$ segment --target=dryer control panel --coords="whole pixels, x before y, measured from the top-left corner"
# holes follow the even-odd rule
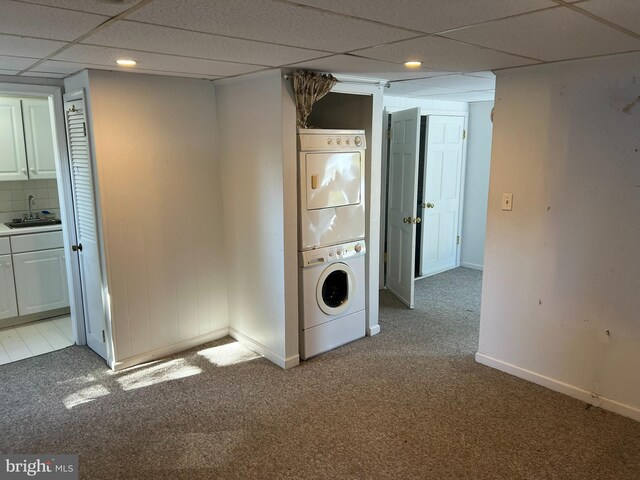
[[[313,129],[300,129],[298,133],[298,149],[303,152],[314,151],[338,151],[361,150],[366,149],[366,138],[364,130],[335,130]]]
[[[300,266],[303,268],[321,264],[330,263],[366,254],[365,240],[352,241],[353,242],[325,247],[321,247],[311,250],[300,252]]]

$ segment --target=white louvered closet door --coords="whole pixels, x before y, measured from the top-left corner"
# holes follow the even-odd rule
[[[93,175],[85,105],[84,99],[76,96],[74,100],[67,100],[64,105],[72,184],[74,211],[76,225],[77,251],[79,260],[87,344],[98,354],[107,360],[106,335],[106,316],[102,282],[102,278]]]

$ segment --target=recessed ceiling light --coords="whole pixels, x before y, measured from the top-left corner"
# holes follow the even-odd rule
[[[404,63],[405,67],[412,68],[416,68],[420,67],[422,63],[419,61],[408,61]]]
[[[137,62],[135,60],[127,59],[118,59],[117,62],[118,65],[128,67],[135,66]]]

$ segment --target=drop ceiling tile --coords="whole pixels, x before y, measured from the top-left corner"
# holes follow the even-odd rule
[[[300,63],[291,67],[298,68],[345,75],[357,76],[376,79],[386,80],[410,79],[447,74],[443,72],[426,69],[408,69],[402,65],[360,57],[347,55],[336,55],[329,57]]]
[[[342,52],[411,37],[415,34],[402,30],[330,13],[325,13],[279,1],[267,0],[246,0],[224,1],[196,0],[155,0],[132,14],[129,19],[161,25],[170,26],[211,33],[333,52]]]
[[[580,8],[634,32],[640,34],[640,2],[637,0],[590,0],[590,1],[576,5]]]
[[[117,58],[132,58],[138,62],[138,66],[134,68],[124,68],[128,71],[150,70],[211,76],[230,76],[243,74],[260,70],[264,68],[259,66],[190,58],[152,53],[129,51],[125,49],[82,45],[73,45],[52,59],[72,62],[105,66],[115,70],[120,68],[116,65]]]
[[[391,3],[387,0],[294,0],[298,3],[328,10],[338,13],[351,15],[393,25],[417,30],[428,33],[435,33],[450,29],[469,25],[544,8],[558,6],[551,0],[432,0],[406,0]]]
[[[84,13],[38,5],[2,0],[2,15],[0,15],[0,32],[7,34],[21,35],[56,40],[73,40],[101,24],[109,18],[105,16]]]
[[[418,96],[466,92],[470,91],[491,90],[495,90],[495,79],[490,79],[478,77],[474,77],[461,74],[451,74],[442,76],[408,81],[392,82],[390,89],[388,91],[390,95]]]
[[[37,58],[42,58],[52,53],[66,44],[64,42],[36,39],[25,37],[6,35],[0,35],[0,55],[8,55]]]
[[[127,21],[118,21],[88,38],[82,43],[127,48],[162,53],[230,61],[239,61],[245,63],[274,66],[289,64],[323,56],[328,53],[318,51],[282,46],[195,32],[172,28]]]
[[[52,73],[67,76],[75,73],[86,68],[96,68],[96,65],[88,65],[70,62],[67,62],[48,60],[35,67],[29,72],[40,73]]]
[[[85,69],[90,69],[116,71],[127,73],[132,73],[132,69],[127,69],[109,66],[83,63],[79,63],[51,60],[47,60],[33,70],[36,73],[47,73],[47,75],[54,73],[63,77],[71,75]],[[168,71],[155,70],[151,70],[136,68],[134,73],[140,73],[169,76],[174,76],[190,78],[194,78],[217,79],[222,77],[214,75],[192,74]]]
[[[103,0],[22,0],[23,2],[80,11],[90,13],[96,13],[111,16],[115,16],[139,2],[139,0],[107,1]]]
[[[560,8],[488,23],[467,28],[448,33],[444,36],[488,47],[549,61],[569,59],[627,51],[640,49],[640,40],[627,35],[591,19],[568,8]]]
[[[536,63],[535,61],[455,41],[437,37],[422,37],[417,39],[408,40],[389,45],[360,50],[356,54],[371,58],[399,63],[409,60],[421,60],[424,67],[455,72],[469,72],[479,70],[490,70],[531,64]]]
[[[21,57],[16,57],[10,56],[0,55],[0,69],[11,70],[16,70],[20,71],[32,65],[38,61],[38,59]]]

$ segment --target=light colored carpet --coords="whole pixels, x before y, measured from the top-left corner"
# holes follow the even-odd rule
[[[418,307],[411,312],[384,291],[381,296],[381,333],[325,354],[286,372],[226,339],[151,365],[113,374],[86,348],[74,347],[0,367],[0,451],[27,453],[80,453],[81,479],[384,479],[640,479],[640,423],[606,412],[473,362],[477,342],[481,273],[459,269],[418,282]]]

